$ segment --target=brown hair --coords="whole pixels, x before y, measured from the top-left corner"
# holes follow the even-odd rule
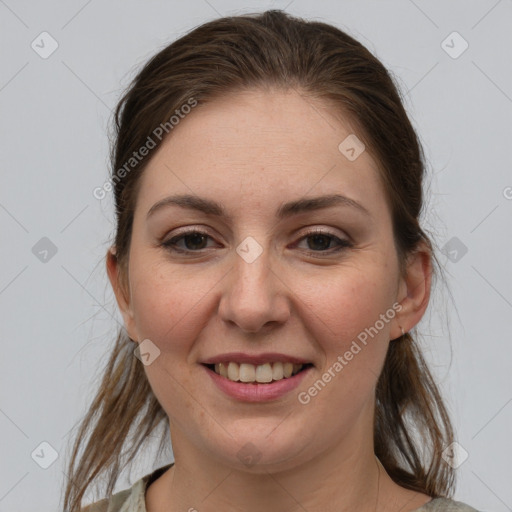
[[[133,217],[141,173],[165,137],[155,137],[155,128],[165,126],[168,133],[173,129],[168,119],[192,99],[202,104],[222,95],[248,88],[292,88],[334,105],[356,123],[358,135],[379,164],[386,197],[392,213],[393,231],[401,272],[405,270],[406,258],[424,242],[435,264],[433,276],[442,269],[435,255],[432,242],[420,226],[419,218],[423,208],[424,157],[420,143],[402,104],[401,97],[388,71],[364,46],[342,31],[325,23],[302,20],[277,9],[261,13],[221,18],[201,25],[163,49],[149,60],[139,72],[120,101],[115,112],[115,139],[112,149],[112,170],[117,222],[114,244],[123,282],[125,287]],[[375,453],[393,480],[399,485],[435,497],[452,495],[455,471],[442,460],[442,450],[454,440],[452,425],[439,391],[413,337],[408,332],[391,343],[377,384],[374,433]],[[121,471],[135,456],[141,446],[167,418],[149,385],[142,365],[133,353],[134,345],[121,328],[99,389],[79,428],[70,459],[64,501],[65,512],[78,512],[86,489],[102,475],[107,474],[107,495],[111,495]],[[147,157],[127,168],[133,153],[146,144],[149,136],[156,145]],[[169,438],[165,428],[160,441],[161,448]]]

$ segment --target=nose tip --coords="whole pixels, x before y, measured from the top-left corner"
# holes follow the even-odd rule
[[[243,332],[252,334],[269,330],[273,326],[286,322],[290,315],[290,309],[285,292],[287,288],[278,276],[272,269],[264,256],[260,255],[257,259],[250,263],[239,257],[233,269],[225,283],[219,307],[219,314],[223,320],[233,325],[237,325]]]

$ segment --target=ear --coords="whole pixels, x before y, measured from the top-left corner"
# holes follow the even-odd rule
[[[130,293],[128,289],[128,283],[127,275],[122,275],[122,271],[115,251],[115,247],[111,247],[107,252],[106,259],[106,268],[109,279],[115,295],[118,306],[122,315],[127,333],[131,340],[138,341],[131,301]]]
[[[406,267],[406,275],[401,277],[399,284],[399,291],[397,299],[403,308],[397,313],[393,327],[390,334],[392,340],[402,336],[400,325],[406,333],[410,331],[422,318],[427,308],[429,302],[431,287],[432,261],[431,251],[425,242],[421,241],[414,253],[409,256]]]

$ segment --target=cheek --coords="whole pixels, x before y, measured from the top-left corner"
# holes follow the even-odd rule
[[[392,305],[392,296],[390,292],[390,285],[385,276],[384,268],[366,266],[366,267],[341,268],[337,271],[311,281],[310,285],[303,288],[302,294],[298,293],[304,303],[310,311],[309,315],[320,328],[322,333],[330,339],[332,348],[343,348],[367,328],[371,327]],[[388,322],[382,330],[385,334],[390,327]]]
[[[315,339],[318,348],[322,353],[323,359],[318,380],[310,387],[305,387],[300,389],[302,399],[308,399],[319,417],[323,417],[333,430],[341,432],[343,428],[348,428],[347,418],[356,418],[374,394],[376,383],[385,359],[388,346],[390,323],[382,322],[379,317],[391,308],[392,302],[388,283],[382,281],[382,269],[365,267],[365,269],[346,268],[324,280],[318,280],[301,297],[303,303],[307,305],[300,314],[307,318],[306,328]],[[345,411],[343,416],[331,415],[333,410]]]
[[[151,255],[143,255],[133,257],[133,271],[131,275],[134,318],[140,338],[148,338],[156,344],[163,353],[176,353],[189,347],[199,335],[214,311],[209,305],[208,296],[215,293],[215,286],[221,277],[211,271],[202,272],[193,265],[172,265],[168,262],[151,261]]]

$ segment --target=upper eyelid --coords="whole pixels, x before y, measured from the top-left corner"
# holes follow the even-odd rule
[[[294,233],[294,236],[299,236],[303,237],[312,234],[322,234],[342,239],[343,235],[340,236],[332,232],[331,230],[336,228],[321,228],[312,226],[314,227],[305,227],[301,228]],[[183,231],[181,231],[168,238],[168,241],[176,238],[185,236],[189,234],[199,233],[210,237],[215,238],[208,230],[202,227],[196,227],[192,226],[183,229]],[[348,235],[346,235],[349,239]]]
[[[297,233],[298,239],[296,243],[300,242],[309,236],[322,235],[332,238],[339,241],[339,243],[344,244],[349,246],[353,246],[353,241],[348,237],[338,236],[326,228],[322,229],[317,227],[307,229],[305,232],[300,233],[301,230]],[[171,246],[171,242],[181,241],[185,236],[193,234],[200,234],[213,240],[217,243],[214,236],[211,235],[206,229],[197,227],[198,228],[191,227],[172,236],[161,244]],[[208,248],[204,248],[196,251],[185,249],[175,249],[178,251],[194,253],[195,252],[197,253]],[[312,251],[320,253],[323,251]]]

